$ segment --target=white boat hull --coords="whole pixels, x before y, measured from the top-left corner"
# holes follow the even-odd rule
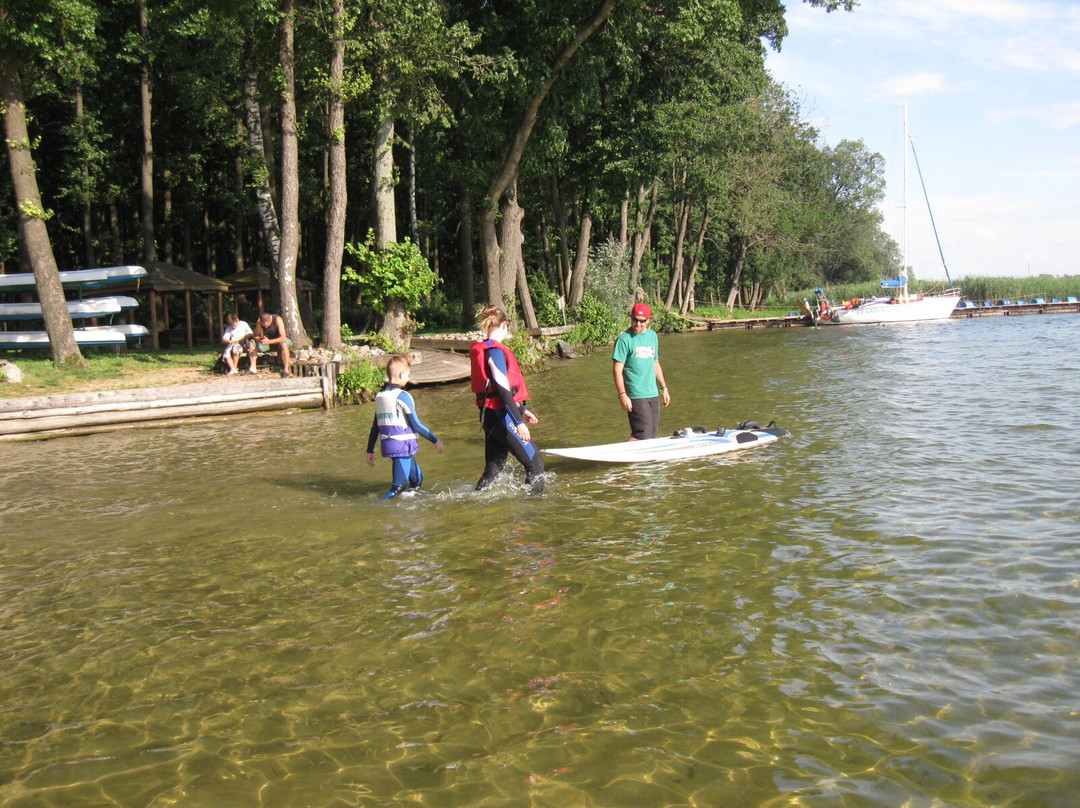
[[[128,336],[118,327],[99,327],[91,329],[74,329],[74,335],[76,343],[81,346],[102,345],[124,345]],[[36,349],[51,347],[47,331],[17,331],[15,332],[0,332],[0,349]]]
[[[116,324],[105,326],[87,326],[81,329],[76,330],[77,335],[79,331],[88,332],[102,331],[105,332],[118,332],[125,335],[128,338],[137,340],[149,336],[150,332],[146,326],[134,324]]]
[[[67,301],[67,309],[72,319],[88,319],[108,316],[119,313],[122,309],[118,300],[114,298],[90,298],[92,299]],[[41,303],[0,303],[0,320],[35,320],[42,319],[43,315]]]
[[[821,322],[843,325],[930,321],[948,319],[959,302],[961,297],[959,290],[955,292],[900,301],[893,299],[879,299],[872,301],[864,301],[853,308],[839,307],[832,310],[831,318]]]
[[[122,266],[81,270],[65,270],[58,273],[62,286],[66,289],[96,289],[147,277],[147,271],[141,266]],[[36,289],[36,281],[33,273],[14,273],[12,274],[0,274],[0,291],[12,292],[21,291],[31,291]]]

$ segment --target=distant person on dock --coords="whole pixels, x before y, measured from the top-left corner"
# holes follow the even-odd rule
[[[444,452],[444,445],[419,419],[412,396],[404,389],[410,378],[410,359],[403,355],[394,355],[387,364],[388,382],[375,398],[375,414],[369,434],[367,449],[367,462],[370,467],[375,467],[375,442],[380,441],[382,456],[392,460],[392,486],[383,499],[390,499],[400,494],[416,491],[422,485],[423,475],[415,457],[418,452],[418,437],[422,436],[434,444],[439,453]]]
[[[503,470],[510,453],[525,467],[525,480],[535,494],[542,492],[544,485],[544,463],[540,452],[533,442],[529,426],[538,423],[538,418],[528,407],[529,393],[514,353],[503,342],[510,335],[507,314],[497,306],[489,305],[479,313],[478,318],[486,339],[475,342],[470,348],[471,388],[480,411],[480,419],[485,438],[485,468],[475,490],[487,489]]]
[[[221,340],[225,345],[222,355],[222,359],[228,368],[228,375],[237,375],[241,355],[247,351],[253,332],[247,322],[240,319],[235,312],[231,312],[225,317],[228,325],[223,334]]]
[[[292,340],[288,338],[285,325],[282,316],[264,312],[259,317],[256,324],[252,346],[249,350],[250,364],[249,373],[257,373],[257,354],[277,351],[281,359],[282,369],[282,377],[291,377],[291,368],[290,349],[292,345]]]
[[[617,337],[613,351],[613,375],[620,405],[627,414],[631,431],[630,441],[655,438],[658,432],[661,403],[666,409],[671,400],[660,361],[658,335],[648,327],[652,310],[646,303],[635,303],[630,312],[631,326]]]

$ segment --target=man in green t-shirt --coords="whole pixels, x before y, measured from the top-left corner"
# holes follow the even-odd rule
[[[628,415],[631,431],[630,440],[648,439],[656,437],[659,425],[660,406],[667,407],[670,403],[670,396],[659,357],[658,335],[647,326],[651,317],[651,308],[643,303],[636,303],[631,310],[631,327],[617,337],[613,352],[613,373],[620,404]]]

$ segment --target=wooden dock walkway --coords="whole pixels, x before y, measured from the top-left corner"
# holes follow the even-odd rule
[[[958,306],[953,312],[950,319],[973,319],[991,316],[1023,316],[1045,314],[1080,313],[1080,303],[1070,302],[1035,302],[982,305],[963,307]],[[690,316],[686,318],[694,324],[693,330],[709,330],[749,329],[765,327],[804,327],[813,325],[807,316],[799,314],[777,317],[726,319]]]
[[[697,330],[708,330],[749,329],[765,327],[802,327],[810,324],[804,315],[787,315],[789,316],[731,319],[708,318],[689,316],[685,318],[694,324],[693,328]]]
[[[419,361],[414,361],[410,374],[410,380],[415,385],[437,384],[464,380],[470,377],[471,370],[469,357],[467,353],[454,353],[444,350],[437,350],[425,347],[421,350],[416,350],[412,352],[419,355]]]

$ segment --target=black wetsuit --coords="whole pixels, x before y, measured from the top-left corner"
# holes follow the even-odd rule
[[[507,367],[505,355],[501,349],[493,347],[486,349],[484,360],[488,367],[488,374],[503,405],[495,409],[486,406],[481,409],[481,422],[485,437],[485,468],[475,490],[481,490],[489,486],[504,469],[507,458],[511,453],[526,470],[526,482],[535,494],[541,492],[544,486],[544,463],[541,453],[532,441],[523,442],[517,434],[516,426],[524,421],[525,402],[515,402],[512,391],[507,384]]]

